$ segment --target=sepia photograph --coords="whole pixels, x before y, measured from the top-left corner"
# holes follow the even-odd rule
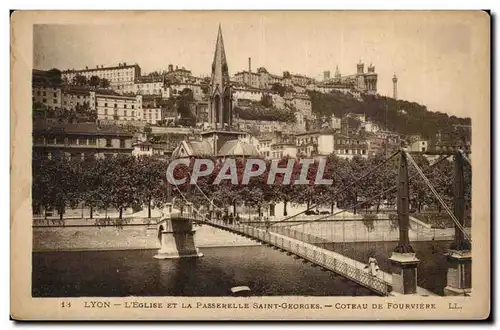
[[[489,124],[489,15],[485,12],[260,12],[104,12],[39,12],[18,13],[18,24],[31,31],[32,63],[23,63],[23,109],[13,106],[12,113],[22,112],[23,134],[13,127],[12,146],[27,146],[17,174],[23,181],[22,210],[22,227],[10,227],[31,242],[25,253],[28,298],[39,304],[58,297],[53,306],[61,313],[80,307],[79,318],[86,319],[84,312],[120,310],[125,318],[129,310],[190,310],[191,320],[212,313],[224,320],[236,308],[244,317],[234,315],[235,319],[284,318],[334,318],[335,313],[351,312],[346,318],[378,319],[375,310],[384,310],[386,319],[397,313],[435,313],[442,308],[443,318],[460,315],[458,310],[472,305],[478,312],[466,314],[477,318],[489,314]],[[12,240],[11,250],[22,243]]]

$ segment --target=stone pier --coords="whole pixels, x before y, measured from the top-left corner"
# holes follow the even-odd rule
[[[194,238],[196,232],[189,217],[183,217],[182,214],[170,214],[158,223],[158,239],[161,245],[157,255],[153,256],[157,259],[168,259],[192,257],[201,257],[203,255],[196,246]]]
[[[446,254],[448,262],[447,280],[447,284],[443,291],[446,296],[467,296],[471,294],[471,281],[472,263],[471,252],[469,251],[449,250],[447,254]]]

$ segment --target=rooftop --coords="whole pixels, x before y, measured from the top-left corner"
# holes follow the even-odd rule
[[[67,123],[62,124],[60,123],[54,123],[50,124],[41,122],[33,122],[33,133],[66,134],[96,135],[106,135],[121,136],[132,137],[133,134],[125,131],[115,126],[108,126],[100,127],[93,123],[77,123],[79,124]]]
[[[125,65],[120,64],[117,66],[103,67],[103,66],[95,68],[88,68],[76,70],[72,69],[62,71],[62,73],[72,73],[85,72],[94,71],[111,70],[120,69],[135,68],[140,70],[140,66],[137,64],[130,65],[126,65],[126,63],[123,64]]]

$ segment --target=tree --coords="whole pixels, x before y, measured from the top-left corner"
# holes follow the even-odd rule
[[[105,183],[109,181],[113,169],[110,163],[107,159],[96,159],[94,155],[90,155],[81,163],[82,169],[82,183],[80,187],[82,196],[82,200],[86,206],[90,207],[90,217],[92,220],[94,208],[103,207],[107,209],[110,205],[111,197]]]
[[[73,81],[72,81],[74,85],[81,86],[86,86],[88,84],[87,79],[85,76],[79,74],[75,76],[74,75]]]
[[[106,163],[112,166],[112,171],[108,172],[108,176],[104,186],[109,190],[109,201],[112,206],[119,210],[119,219],[122,219],[123,209],[131,206],[138,201],[137,187],[135,186],[133,178],[136,177],[137,173],[135,163],[135,158],[133,157],[123,155],[119,155],[112,158],[106,159]]]
[[[343,117],[346,113],[365,114],[367,119],[378,124],[383,127],[403,135],[421,134],[425,139],[434,139],[437,133],[441,131],[443,136],[447,136],[447,140],[460,142],[461,141],[470,141],[470,130],[462,130],[454,129],[452,125],[470,125],[470,118],[460,118],[442,113],[429,111],[426,107],[417,103],[401,100],[397,100],[383,96],[367,95],[362,95],[362,103],[349,93],[345,94],[341,92],[336,91],[326,94],[314,91],[307,91],[311,99],[312,108],[312,112],[319,116],[325,116],[329,117],[333,114],[337,117]]]
[[[192,90],[188,88],[184,88],[176,99],[175,103],[176,105],[177,112],[181,115],[181,119],[185,120],[184,125],[188,126],[192,126],[196,124],[196,120],[195,116],[191,110],[191,105],[194,101],[193,94]]]
[[[420,213],[423,205],[429,204],[432,200],[432,194],[426,183],[424,181],[417,173],[415,169],[410,167],[409,176],[415,178],[409,181],[410,203],[412,208]],[[427,159],[421,155],[414,155],[413,157],[417,165],[423,170],[429,165]]]
[[[161,207],[166,200],[166,186],[165,177],[162,165],[164,163],[153,157],[144,156],[137,159],[135,166],[137,170],[134,179],[137,190],[137,197],[141,203],[147,205],[148,211],[148,218],[151,218],[151,207]]]
[[[100,81],[100,87],[104,89],[105,89],[109,88],[110,84],[109,80],[105,78],[102,78]]]
[[[95,76],[91,76],[90,80],[88,82],[89,85],[95,89],[96,88],[99,86],[100,86],[101,82],[99,77],[94,75]]]
[[[260,104],[266,108],[271,108],[273,106],[273,102],[272,98],[269,94],[265,93],[262,96],[261,101],[260,99]]]
[[[49,81],[50,84],[54,86],[60,86],[62,83],[62,75],[60,70],[55,68],[48,70],[47,73]]]
[[[281,97],[285,97],[284,96],[286,92],[286,87],[285,87],[280,83],[275,83],[271,86],[271,90],[278,93]]]
[[[62,155],[55,155],[52,160],[35,161],[33,171],[33,198],[35,205],[43,206],[46,209],[54,206],[58,210],[61,221],[68,205],[76,208],[79,200],[79,185],[78,176],[75,172],[75,166]]]

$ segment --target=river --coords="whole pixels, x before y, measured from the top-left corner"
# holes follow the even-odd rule
[[[293,295],[308,296],[364,296],[375,295],[371,291],[333,273],[325,271],[266,246],[202,248],[203,257],[190,259],[158,260],[153,258],[157,250],[42,252],[33,253],[32,296],[37,297],[87,297],[91,296],[112,297],[135,296],[228,296],[232,287],[243,285],[250,287],[254,295],[263,296]]]

